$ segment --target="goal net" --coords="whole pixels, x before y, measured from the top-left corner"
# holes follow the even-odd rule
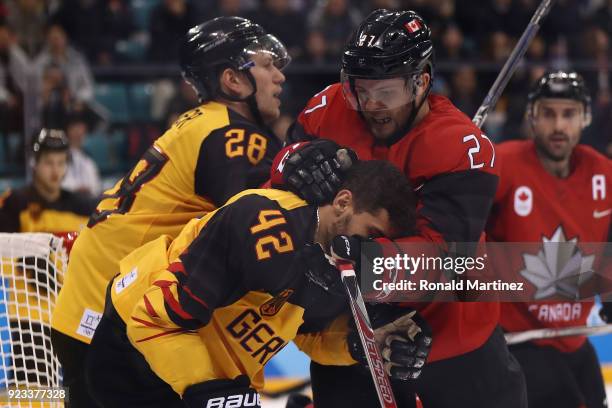
[[[63,239],[47,233],[0,233],[0,389],[17,387],[21,388],[40,387],[59,387],[61,383],[60,365],[52,350],[50,335],[51,331],[50,326],[51,315],[67,264],[67,254],[62,244]]]

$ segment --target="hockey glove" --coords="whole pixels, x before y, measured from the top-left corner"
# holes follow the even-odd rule
[[[187,407],[191,408],[214,407],[234,407],[238,408],[249,407],[257,407],[261,408],[260,396],[258,392],[250,387],[250,383],[249,378],[243,375],[235,378],[234,380],[213,380],[200,383],[189,386],[183,394],[183,401]]]
[[[363,238],[357,235],[350,236],[342,235],[338,235],[332,240],[331,249],[332,257],[338,260],[350,261],[354,266],[357,276],[360,281],[363,294],[366,300],[378,297],[374,289],[374,281],[381,279],[391,281],[395,279],[396,271],[385,268],[383,272],[375,272],[374,266],[376,258],[381,259],[386,256],[392,256],[399,250],[396,246],[390,245],[394,242],[384,237],[375,239],[367,238]],[[385,247],[389,253],[385,255]],[[390,249],[393,253],[389,252]]]
[[[331,202],[341,187],[346,171],[358,160],[356,155],[350,148],[342,148],[334,142],[326,139],[317,139],[309,142],[299,143],[286,147],[276,157],[272,166],[271,183],[274,188],[283,188],[292,191],[311,204],[321,205]]]
[[[320,287],[327,292],[335,296],[345,296],[345,292],[340,277],[340,273],[330,257],[326,255],[319,244],[315,243],[305,245],[300,252],[300,256],[306,267],[306,276],[311,282]]]
[[[431,329],[427,323],[416,311],[406,307],[401,307],[388,304],[371,304],[367,306],[369,316],[374,329],[376,341],[381,352],[384,363],[385,372],[393,379],[406,380],[418,378],[430,352],[432,341],[432,334]],[[347,338],[350,355],[363,366],[367,368],[367,360],[357,330],[353,327]]]
[[[609,324],[612,324],[612,302],[602,302],[602,308],[600,309],[599,314],[602,320]]]

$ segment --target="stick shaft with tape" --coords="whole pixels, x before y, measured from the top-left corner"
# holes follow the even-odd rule
[[[481,127],[485,121],[489,111],[495,106],[500,96],[528,48],[531,41],[539,29],[541,21],[549,12],[554,2],[553,0],[542,0],[539,6],[536,10],[529,23],[497,77],[493,85],[486,96],[474,117],[472,121],[476,126]]]
[[[345,262],[338,262],[337,265],[341,272],[341,277],[349,298],[350,305],[362,346],[364,350],[380,403],[382,408],[397,408],[390,381],[384,369],[384,363],[382,357],[375,340],[374,331],[370,322],[362,295],[359,288],[356,275],[352,264]]]
[[[612,333],[612,324],[605,325],[593,326],[588,327],[582,326],[574,327],[542,329],[535,329],[522,332],[506,333],[505,337],[508,344],[517,344],[533,340],[563,337],[583,335],[583,336],[594,335],[600,335]]]

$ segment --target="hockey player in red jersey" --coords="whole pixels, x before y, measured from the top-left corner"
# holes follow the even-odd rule
[[[376,10],[365,19],[347,45],[342,58],[341,83],[330,85],[310,100],[289,133],[288,142],[294,142],[316,138],[326,138],[351,147],[362,160],[380,159],[388,160],[404,171],[418,192],[418,234],[398,240],[405,242],[476,242],[481,239],[498,182],[494,148],[489,139],[445,97],[430,94],[433,78],[433,51],[429,28],[420,16],[412,11]],[[433,343],[428,362],[418,380],[393,384],[400,407],[410,407],[415,405],[414,391],[418,392],[425,407],[525,407],[524,380],[519,366],[509,353],[498,325],[499,307],[498,303],[422,303],[415,305],[433,330]],[[371,378],[357,366],[343,367],[322,365],[313,360],[311,370],[315,407],[322,408],[343,406],[370,407],[378,405]],[[300,183],[313,181],[298,174],[292,183],[291,175],[286,175],[287,185],[300,191]]]
[[[527,117],[533,133],[533,140],[513,141],[497,146],[497,155],[501,169],[500,183],[487,230],[489,240],[513,242],[572,242],[581,243],[610,241],[610,226],[612,202],[612,165],[609,159],[587,146],[578,144],[582,130],[590,121],[590,99],[583,80],[577,73],[560,71],[545,74],[535,85],[528,98]],[[534,341],[509,347],[521,364],[527,380],[529,407],[602,408],[606,406],[606,396],[599,364],[591,343],[583,335]],[[554,328],[585,325],[594,302],[557,301],[523,303],[502,303],[501,323],[504,329],[511,332],[540,328]],[[555,258],[555,263],[564,258],[553,255],[544,260],[545,267],[557,275],[566,264],[552,264],[548,259]],[[601,316],[609,321],[612,317],[612,304],[606,302]],[[542,245],[542,254],[556,247]],[[517,271],[534,268],[523,263]],[[556,290],[551,297],[558,299],[563,294]],[[553,281],[559,276],[550,276]]]

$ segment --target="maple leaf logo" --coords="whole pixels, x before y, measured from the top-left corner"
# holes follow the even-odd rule
[[[579,288],[593,276],[594,272],[592,268],[595,256],[591,255],[585,256],[577,246],[577,237],[567,241],[563,228],[559,226],[550,238],[543,237],[543,243],[542,248],[537,255],[523,254],[525,269],[521,270],[520,274],[537,288],[534,298],[539,300],[556,295],[560,295],[575,300],[579,300]]]

